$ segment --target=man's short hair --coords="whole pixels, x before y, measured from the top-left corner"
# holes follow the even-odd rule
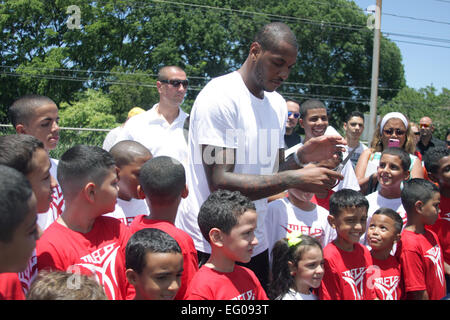
[[[140,143],[136,141],[129,140],[125,140],[117,143],[111,148],[109,152],[113,156],[116,166],[120,168],[124,166],[128,165],[133,162],[140,157],[144,157],[153,156],[150,152],[145,146]]]
[[[31,118],[33,117],[35,109],[44,105],[51,104],[55,104],[53,100],[45,96],[33,94],[28,94],[30,95],[25,95],[13,102],[9,109],[9,117],[12,124],[15,128],[19,124],[28,124]]]
[[[138,231],[131,236],[126,246],[126,269],[131,269],[140,274],[145,267],[146,263],[146,253],[181,253],[181,248],[175,239],[165,232],[159,229],[151,228],[146,228]]]
[[[252,210],[256,211],[256,208],[253,202],[247,197],[243,195],[238,191],[218,190],[210,194],[201,207],[198,216],[198,224],[204,238],[209,242],[209,231],[213,228],[217,228],[226,234],[230,233],[232,228],[238,223],[238,218],[248,210]]]
[[[277,52],[279,44],[283,41],[298,49],[298,46],[296,38],[289,26],[284,23],[280,22],[274,22],[265,25],[259,30],[255,36],[254,41],[255,42],[259,43],[261,47],[264,51]]]
[[[111,168],[115,166],[115,162],[110,153],[101,148],[96,146],[76,145],[65,152],[62,156],[58,164],[57,173],[58,180],[65,197],[70,195],[73,192],[77,193],[89,182],[91,181],[98,185],[102,183]]]
[[[427,180],[419,178],[414,178],[403,183],[403,188],[401,192],[401,198],[402,204],[407,213],[407,218],[410,219],[410,215],[415,211],[415,205],[418,200],[425,204],[427,202],[432,199],[435,193],[439,193],[439,190],[437,186],[431,182]]]
[[[438,172],[439,166],[439,161],[443,158],[449,156],[450,156],[450,151],[447,147],[443,147],[439,146],[438,147],[434,147],[429,149],[426,154],[425,153],[424,160],[425,166],[427,171],[432,173],[435,174]]]
[[[376,210],[373,214],[374,215],[381,214],[379,215],[384,215],[391,218],[394,222],[395,233],[400,234],[402,230],[403,226],[403,222],[402,218],[396,211],[389,208],[384,208],[384,207]]]
[[[369,205],[368,201],[366,198],[361,192],[350,189],[341,189],[331,195],[329,202],[329,206],[330,208],[329,212],[332,216],[337,217],[342,209],[353,208],[364,208],[368,211]]]
[[[75,274],[62,271],[54,271],[42,270],[33,282],[27,295],[27,300],[108,300],[103,288],[95,279],[96,278],[82,274]]]
[[[34,170],[32,161],[34,153],[38,149],[44,149],[44,144],[39,140],[33,136],[26,134],[11,134],[13,135],[0,136],[0,164],[14,168],[26,176]]]
[[[0,165],[0,241],[6,243],[11,241],[16,230],[20,224],[24,221],[30,210],[29,204],[29,200],[33,193],[30,183],[22,173],[13,168],[4,165]]]
[[[167,203],[172,203],[176,198],[180,196],[185,187],[186,181],[185,169],[181,163],[175,159],[167,156],[158,156],[147,161],[141,168],[139,176],[139,182],[146,196],[152,200],[162,204]]]
[[[361,112],[356,110],[354,111],[347,115],[347,116],[345,120],[345,122],[347,122],[353,117],[358,117],[363,119],[364,122],[364,114]]]
[[[308,110],[317,109],[324,109],[328,112],[327,108],[324,104],[324,103],[318,100],[314,99],[310,99],[305,101],[300,105],[300,118],[303,119],[306,117]]]
[[[163,66],[163,67],[159,69],[157,79],[159,81],[164,80],[168,80],[168,75],[167,75],[170,69],[175,69],[175,70],[184,72],[184,71],[181,67],[173,65],[169,66]]]
[[[404,171],[408,171],[410,167],[411,163],[411,159],[409,155],[404,149],[397,147],[389,147],[382,151],[381,157],[385,154],[393,155],[399,157],[401,161],[401,166]]]

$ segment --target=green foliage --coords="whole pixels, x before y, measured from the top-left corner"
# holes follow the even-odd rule
[[[382,115],[392,111],[400,112],[406,115],[409,119],[411,121],[418,123],[421,117],[427,116],[431,118],[436,129],[435,130],[434,135],[441,139],[445,139],[445,134],[448,128],[450,128],[450,89],[443,88],[442,93],[438,94],[433,86],[428,86],[428,87],[417,90],[407,87],[403,88],[392,101],[380,101],[379,112]]]

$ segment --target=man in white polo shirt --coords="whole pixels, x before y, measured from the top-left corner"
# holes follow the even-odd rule
[[[135,116],[128,120],[120,133],[116,142],[127,140],[131,140],[139,142],[149,149],[154,157],[163,155],[173,157],[182,163],[186,169],[187,163],[188,151],[183,132],[183,125],[188,115],[180,108],[187,90],[188,82],[186,74],[180,67],[174,66],[166,66],[159,69],[158,78],[156,84],[160,97],[160,101],[149,110],[144,113]]]

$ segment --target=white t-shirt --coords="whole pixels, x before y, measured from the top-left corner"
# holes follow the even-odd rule
[[[132,198],[130,201],[122,200],[124,199],[117,198],[117,202],[115,206],[115,211],[111,212],[104,215],[118,219],[123,223],[128,226],[129,226],[135,217],[139,215],[149,215],[150,211],[145,200]]]
[[[181,162],[187,168],[188,151],[187,144],[183,132],[183,127],[185,120],[188,116],[183,110],[179,109],[179,115],[170,125],[165,118],[157,112],[157,103],[150,110],[132,117],[126,122],[124,127],[119,133],[115,143],[125,140],[131,140],[139,142],[149,149],[153,156],[169,156]]]
[[[288,233],[286,229],[290,231],[299,231],[315,238],[320,242],[323,248],[330,242],[336,238],[336,232],[329,224],[327,219],[329,212],[324,208],[318,205],[311,211],[305,211],[297,207],[287,198],[283,198],[274,201],[268,204],[268,212],[265,219],[265,224],[270,254],[272,250],[274,245],[277,241],[286,237]],[[270,255],[270,262],[272,260]]]
[[[332,190],[336,192],[342,189],[351,189],[356,191],[360,191],[360,187],[350,159],[348,160],[341,172],[344,177],[344,179],[339,182]],[[288,149],[285,153],[285,159],[289,155],[298,150],[304,143],[300,143]],[[348,153],[344,151],[343,155],[343,159],[347,158]]]
[[[59,182],[54,190],[52,196],[53,199],[51,203],[48,211],[44,213],[38,213],[37,218],[37,223],[41,229],[43,231],[49,227],[62,213],[65,207],[64,200],[61,188]],[[57,181],[57,168],[59,160],[54,159],[50,157],[51,166],[49,171],[52,177]]]
[[[406,225],[407,219],[406,211],[403,206],[400,198],[388,199],[379,194],[379,191],[376,191],[366,196],[366,198],[369,202],[369,206],[367,222],[366,227],[366,233],[361,238],[360,242],[367,245],[367,230],[369,226],[374,212],[380,208],[384,207],[385,208],[389,208],[397,212],[402,218],[404,227]]]
[[[244,83],[241,76],[238,72],[233,72],[226,75],[213,79],[204,87],[195,100],[190,116],[188,184],[190,191],[182,213],[177,215],[176,226],[190,234],[198,251],[209,253],[211,249],[199,230],[197,219],[199,209],[210,193],[201,157],[201,145],[224,147],[236,150],[235,173],[258,175],[270,175],[279,170],[274,164],[278,159],[278,150],[284,148],[284,141],[285,125],[287,118],[287,110],[286,101],[277,92],[264,92],[264,99],[259,99],[252,95]],[[258,215],[258,224],[255,234],[259,242],[255,248],[253,255],[257,255],[267,249],[267,243],[264,232],[264,217],[267,211],[267,198],[254,201]],[[207,162],[211,150],[206,150],[205,157]]]
[[[356,166],[356,164],[362,152],[368,148],[368,147],[361,142],[359,142],[359,144],[356,148],[355,152],[352,155],[350,159],[354,169]],[[347,145],[347,152],[349,153],[355,148],[348,147]]]
[[[109,131],[104,140],[102,148],[107,151],[111,151],[110,150],[116,143],[117,138],[123,128],[124,127],[119,126],[115,128],[114,128],[110,131]]]
[[[299,292],[292,290],[294,289],[289,289],[289,292],[288,292],[282,296],[279,297],[274,300],[317,300],[317,295],[316,297],[313,293],[307,294],[303,294]]]

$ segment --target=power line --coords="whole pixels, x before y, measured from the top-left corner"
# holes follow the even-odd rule
[[[404,43],[418,45],[425,46],[436,47],[450,49],[450,46],[444,46],[429,44],[417,42],[410,41],[406,41],[400,40],[392,39],[390,40],[396,42],[400,43]]]
[[[450,25],[450,22],[440,21],[435,20],[431,19],[418,18],[416,17],[406,16],[390,13],[383,12],[383,15],[392,16],[394,17],[408,19],[418,21],[423,21],[431,23],[441,24]]]

